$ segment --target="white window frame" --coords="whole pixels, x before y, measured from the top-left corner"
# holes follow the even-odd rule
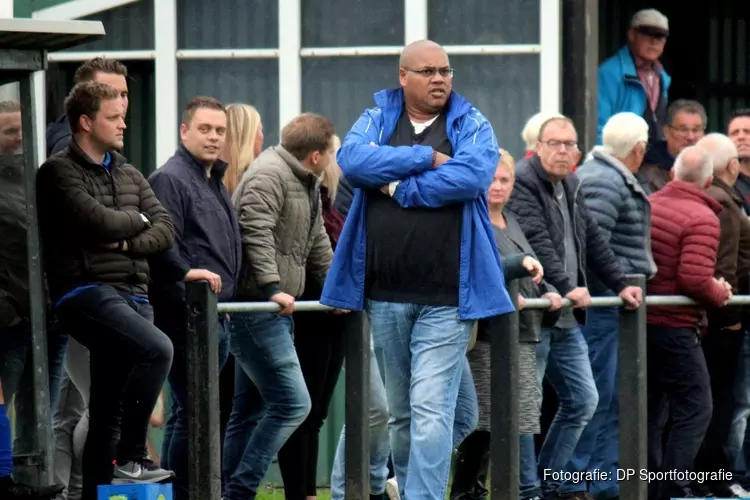
[[[301,76],[302,58],[329,57],[362,57],[400,55],[401,46],[323,47],[301,47],[301,0],[279,0],[279,49],[180,49],[177,45],[176,0],[154,0],[154,50],[54,53],[49,55],[49,61],[62,62],[83,61],[96,56],[115,58],[119,60],[154,60],[158,90],[156,102],[156,165],[161,165],[176,149],[178,142],[175,126],[179,119],[177,70],[177,60],[220,59],[278,59],[279,83],[279,128],[302,111],[302,80]],[[507,55],[538,54],[540,67],[539,92],[540,111],[561,112],[561,0],[538,0],[540,4],[539,30],[541,41],[537,44],[452,45],[444,47],[449,55]],[[32,17],[43,19],[76,19],[137,2],[142,0],[71,0],[64,3],[34,12]],[[405,17],[404,44],[428,38],[428,0],[403,0]],[[38,78],[40,87],[37,92],[44,96],[43,78]]]

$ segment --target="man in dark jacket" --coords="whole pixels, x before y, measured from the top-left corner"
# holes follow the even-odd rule
[[[541,126],[535,156],[517,164],[515,188],[507,207],[516,215],[525,235],[545,270],[545,279],[565,297],[573,302],[575,311],[567,308],[553,328],[545,328],[537,351],[538,383],[541,393],[542,377],[546,373],[560,400],[558,411],[539,455],[539,470],[562,471],[568,464],[581,434],[596,410],[598,398],[589,360],[587,344],[579,325],[585,324],[585,314],[582,310],[590,305],[591,299],[588,288],[587,273],[589,269],[606,287],[619,295],[629,307],[638,307],[642,301],[642,291],[636,287],[628,287],[622,270],[611,248],[579,194],[580,183],[575,174],[570,173],[570,166],[580,160],[576,130],[569,118],[550,118]],[[557,491],[562,483],[545,474],[541,486],[545,494]],[[529,484],[521,487],[533,489],[535,485]],[[533,477],[535,472],[528,470],[528,477]],[[550,371],[546,370],[549,361]]]
[[[97,485],[115,482],[152,482],[169,479],[173,474],[156,466],[146,458],[145,442],[149,419],[171,365],[172,346],[167,336],[152,325],[152,310],[147,298],[149,271],[147,257],[169,249],[173,241],[173,223],[143,176],[116,151],[123,146],[124,114],[120,92],[109,85],[86,81],[75,86],[64,103],[73,134],[68,147],[45,162],[37,172],[37,200],[45,268],[54,312],[69,334],[90,350],[91,375],[90,421],[83,462],[83,500],[95,500]]]
[[[732,470],[725,448],[729,435],[735,406],[734,389],[740,352],[744,337],[742,308],[734,307],[725,309],[711,309],[708,313],[708,331],[701,342],[711,383],[712,411],[711,422],[696,460],[696,470],[708,473]],[[722,210],[718,213],[720,232],[715,277],[725,279],[735,293],[746,294],[750,269],[750,222],[742,212],[742,199],[733,189],[740,173],[737,148],[728,136],[712,132],[696,144],[708,153],[713,163],[713,183],[707,190],[707,194],[722,205]],[[726,497],[750,497],[736,479],[729,481],[717,479],[704,482],[701,492],[711,496]]]
[[[241,244],[236,215],[222,179],[228,165],[218,158],[224,147],[227,125],[227,115],[222,102],[210,97],[196,97],[187,104],[180,128],[181,144],[173,156],[148,179],[156,195],[170,214],[174,223],[176,244],[167,252],[154,259],[154,271],[150,294],[155,312],[155,324],[167,334],[173,342],[175,353],[169,379],[173,404],[162,446],[161,465],[176,472],[175,500],[187,499],[188,483],[188,412],[186,338],[187,313],[184,282],[205,279],[222,302],[233,298],[241,264]],[[220,370],[228,356],[228,326],[226,316],[218,317]]]
[[[707,122],[707,117],[704,107],[697,101],[680,99],[672,103],[667,110],[667,117],[663,132],[665,139],[653,142],[647,152],[639,173],[639,178],[644,186],[650,193],[654,193],[663,188],[670,179],[670,173],[676,157],[684,148],[695,144],[704,135]]]
[[[635,177],[642,162],[648,141],[649,125],[642,117],[634,113],[624,112],[613,115],[603,127],[602,138],[603,146],[595,148],[590,159],[577,170],[576,175],[581,181],[580,191],[590,214],[609,244],[619,264],[626,274],[642,274],[649,278],[655,274],[656,268],[651,251],[651,214],[647,194]],[[592,371],[599,396],[599,401],[595,414],[582,433],[567,469],[571,472],[588,472],[601,471],[600,479],[587,482],[568,482],[561,487],[561,491],[572,493],[587,491],[597,499],[606,499],[619,497],[617,473],[619,459],[617,378],[619,311],[617,307],[604,307],[588,310],[588,323],[581,328],[588,346]],[[592,293],[597,296],[612,295],[612,291],[598,280],[595,274],[589,273],[589,281]]]
[[[650,306],[647,313],[648,363],[649,471],[691,471],[711,418],[711,392],[705,357],[700,346],[700,338],[705,325],[705,307],[721,307],[732,296],[731,285],[723,279],[714,277],[720,230],[717,214],[722,211],[721,205],[705,192],[712,182],[713,164],[709,155],[702,149],[690,145],[677,156],[674,168],[674,180],[649,198],[652,208],[652,248],[658,271],[648,285],[648,295],[685,295],[697,301],[700,305],[688,307]],[[649,484],[649,498],[664,499],[696,496],[688,488],[688,481],[670,479]],[[671,424],[664,449],[662,445],[666,411],[671,413]]]

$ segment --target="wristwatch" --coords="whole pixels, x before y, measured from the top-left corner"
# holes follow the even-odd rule
[[[152,223],[151,220],[148,215],[144,213],[140,213],[140,217],[146,227],[148,228],[152,227]]]

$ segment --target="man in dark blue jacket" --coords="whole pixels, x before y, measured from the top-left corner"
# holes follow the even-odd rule
[[[375,94],[376,107],[366,111],[348,133],[338,154],[338,161],[355,194],[320,301],[333,307],[368,311],[374,346],[384,375],[391,419],[390,427],[394,467],[400,488],[409,500],[445,498],[452,448],[453,425],[460,383],[466,360],[465,354],[474,320],[512,311],[488,215],[486,194],[498,163],[498,146],[491,126],[485,117],[460,95],[452,91],[452,71],[446,52],[432,41],[418,41],[405,48],[400,61],[400,90],[385,90]]]
[[[241,263],[241,248],[239,230],[235,213],[228,193],[222,181],[228,164],[219,159],[224,146],[227,122],[224,105],[216,99],[208,97],[196,97],[187,104],[180,127],[181,145],[172,157],[149,178],[152,188],[173,219],[175,228],[175,244],[171,250],[159,256],[160,266],[153,266],[153,282],[149,290],[155,313],[155,322],[173,341],[175,353],[169,380],[173,403],[162,446],[162,464],[173,469],[176,475],[174,495],[177,500],[186,499],[189,479],[187,475],[188,443],[187,401],[186,316],[185,290],[184,281],[208,280],[213,291],[224,301],[233,298]],[[220,369],[228,357],[228,323],[226,317],[218,317]]]

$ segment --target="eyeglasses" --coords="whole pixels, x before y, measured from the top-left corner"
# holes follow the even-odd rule
[[[552,149],[560,149],[563,145],[566,151],[578,151],[578,146],[576,141],[566,141],[551,140],[547,141],[540,141],[545,145]]]
[[[681,135],[686,135],[690,134],[697,135],[704,133],[705,129],[704,127],[686,128],[688,127],[675,127],[669,124],[669,127],[677,133]]]
[[[449,67],[438,68],[432,67],[427,67],[418,69],[414,69],[405,67],[403,69],[410,72],[417,74],[424,77],[431,77],[439,73],[441,77],[448,78],[452,78],[454,75],[454,69]]]

